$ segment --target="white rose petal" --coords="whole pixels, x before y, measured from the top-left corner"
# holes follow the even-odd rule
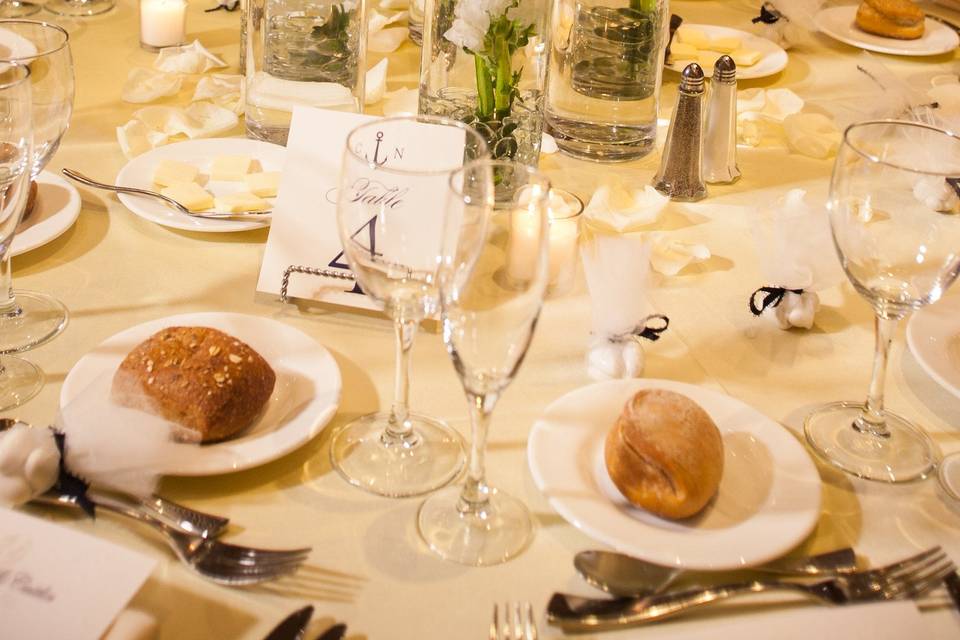
[[[178,47],[170,47],[161,49],[154,64],[155,69],[168,72],[191,74],[204,73],[214,68],[222,68],[228,66],[225,61],[208,50],[197,40],[190,44]]]
[[[385,94],[388,63],[388,59],[384,58],[366,73],[365,82],[365,104],[368,105],[376,103],[382,100]]]
[[[121,97],[123,101],[130,103],[148,103],[159,99],[177,94],[180,90],[182,83],[182,78],[178,75],[145,68],[134,68],[129,73],[126,81],[122,89]]]
[[[599,187],[593,195],[584,211],[584,215],[590,224],[603,229],[620,233],[624,233],[656,222],[669,201],[668,197],[664,196],[648,185],[641,189],[628,189],[620,182],[612,182]]]
[[[836,153],[841,141],[841,133],[832,120],[824,115],[816,113],[799,113],[788,116],[783,123],[784,132],[789,148],[796,153],[819,159],[824,159]]]
[[[698,244],[689,244],[673,240],[662,234],[655,234],[652,239],[652,248],[650,258],[651,266],[661,274],[670,276],[675,275],[687,266],[707,260],[711,257],[711,252],[706,246]]]

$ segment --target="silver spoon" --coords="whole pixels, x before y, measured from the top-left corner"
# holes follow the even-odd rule
[[[574,566],[587,583],[617,597],[643,597],[660,592],[672,583],[684,570],[679,568],[662,566],[620,553],[600,550],[590,550],[578,553],[574,559]],[[853,572],[857,569],[855,552],[849,548],[817,555],[749,568],[749,570],[782,575],[807,576],[834,575]]]
[[[157,192],[131,187],[127,187],[98,182],[71,169],[65,168],[61,170],[65,176],[79,183],[92,187],[116,192],[149,197],[157,199],[174,208],[183,214],[198,218],[213,219],[245,220],[251,218],[262,217],[272,213],[272,209],[251,211],[235,213],[225,212],[193,212],[174,199]]]

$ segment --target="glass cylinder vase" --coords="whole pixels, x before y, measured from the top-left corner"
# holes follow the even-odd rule
[[[658,104],[665,48],[669,39],[669,0],[558,0],[553,13],[551,67],[546,110],[547,120],[561,150],[576,157],[599,161],[627,161],[642,157],[653,150],[656,139]]]
[[[486,139],[493,158],[513,160],[531,166],[538,165],[543,119],[543,107],[548,64],[552,0],[427,0],[424,22],[419,99],[419,112],[458,120],[469,124]]]

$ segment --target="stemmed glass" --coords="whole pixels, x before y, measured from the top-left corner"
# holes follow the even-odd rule
[[[100,14],[110,10],[115,6],[115,0],[47,0],[44,6],[47,10],[60,15],[76,17],[85,17]]]
[[[381,304],[394,323],[396,338],[395,398],[390,411],[364,416],[337,430],[331,441],[331,463],[349,483],[374,493],[394,497],[420,495],[449,483],[463,467],[463,441],[458,433],[436,418],[412,412],[408,405],[411,350],[419,322],[435,313],[438,306],[437,263],[445,221],[445,187],[449,173],[463,165],[464,156],[487,155],[483,139],[462,123],[423,116],[382,119],[359,126],[349,134],[344,152],[337,206],[338,228],[346,260],[364,294]],[[439,137],[450,144],[436,144]]]
[[[0,18],[21,18],[29,16],[39,12],[43,8],[39,4],[22,0],[0,0]]]
[[[19,65],[0,65],[0,258],[8,253],[25,206],[29,188],[31,160],[31,94],[30,71],[28,67]],[[3,357],[0,361],[0,410],[5,410],[19,405],[35,395],[42,386],[42,375],[33,364],[15,357]]]
[[[57,149],[70,121],[74,94],[74,74],[68,34],[60,27],[52,24],[25,20],[0,20],[0,29],[15,33],[25,45],[4,57],[0,57],[0,64],[17,64],[29,66],[32,71],[31,78],[34,137],[31,179],[35,179],[47,164]],[[67,325],[67,310],[61,302],[44,293],[12,289],[10,256],[7,252],[0,265],[0,353],[16,353],[26,351],[46,342],[59,334]]]
[[[490,486],[486,483],[484,457],[489,422],[495,405],[516,374],[532,338],[549,279],[548,254],[548,208],[550,183],[542,174],[524,165],[485,160],[468,164],[451,176],[446,248],[441,260],[440,285],[443,339],[464,388],[470,410],[472,439],[466,480],[461,488],[449,486],[426,499],[418,513],[418,529],[430,548],[445,559],[476,566],[501,563],[520,553],[532,540],[534,528],[532,517],[522,502]]]
[[[910,421],[884,408],[884,384],[889,349],[898,321],[913,310],[938,300],[960,273],[960,138],[955,134],[925,124],[899,121],[868,121],[848,127],[833,172],[828,209],[833,238],[843,268],[856,290],[870,302],[875,310],[876,346],[871,382],[865,403],[839,402],[826,405],[805,418],[805,435],[812,449],[834,465],[861,478],[895,483],[923,478],[934,469],[938,455],[929,437]]]

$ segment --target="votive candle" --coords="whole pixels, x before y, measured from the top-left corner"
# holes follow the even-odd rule
[[[187,1],[183,0],[140,0],[140,38],[141,46],[149,50],[155,50],[167,47],[185,44]]]
[[[575,194],[559,189],[551,189],[548,211],[549,228],[548,237],[548,293],[555,294],[565,291],[572,284],[575,277],[580,217],[584,204]],[[513,212],[512,223],[512,237],[508,260],[508,275],[515,281],[527,280],[532,276],[535,265],[538,226],[534,214],[524,209],[518,209]]]

